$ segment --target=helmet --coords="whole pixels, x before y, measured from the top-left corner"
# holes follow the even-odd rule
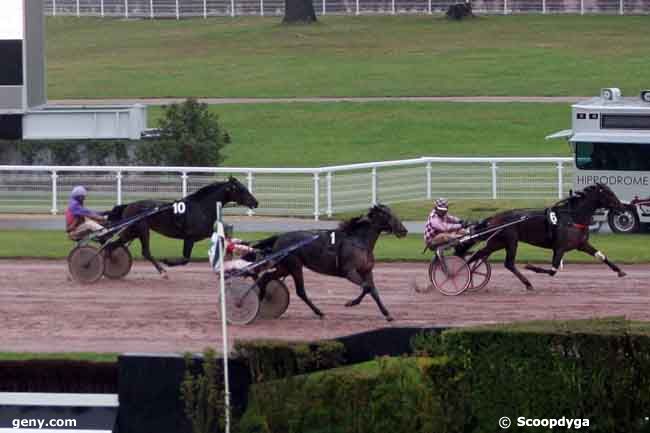
[[[226,224],[223,225],[224,229],[224,235],[229,238],[232,237],[234,230],[234,226],[231,224],[226,223]]]
[[[435,209],[441,211],[446,212],[448,209],[448,200],[444,198],[439,198],[435,200]]]
[[[76,186],[72,189],[71,193],[71,197],[85,197],[87,194],[87,190],[82,186]]]

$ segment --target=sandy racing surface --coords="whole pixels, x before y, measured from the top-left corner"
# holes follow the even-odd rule
[[[103,279],[93,285],[80,285],[68,279],[66,261],[0,260],[0,318],[2,325],[0,336],[0,351],[58,352],[63,351],[133,352],[179,352],[187,350],[202,350],[206,345],[216,346],[219,342],[220,328],[217,279],[205,262],[169,270],[169,280],[162,279],[148,263],[138,262],[126,279],[119,281]],[[360,289],[347,281],[305,272],[307,293],[327,316],[320,321],[292,291],[290,308],[281,319],[255,322],[247,326],[230,326],[229,331],[232,338],[314,339],[344,335],[386,326],[460,325],[538,319],[566,319],[610,315],[623,315],[636,320],[650,320],[650,265],[622,265],[628,276],[620,279],[604,265],[567,265],[556,278],[524,271],[536,288],[536,292],[526,293],[519,281],[499,264],[494,265],[492,278],[487,288],[478,293],[447,298],[437,292],[419,293],[413,289],[413,282],[424,285],[427,265],[423,263],[379,263],[375,270],[375,280],[385,304],[396,320],[390,324],[384,320],[369,295],[358,307],[347,308],[342,305],[357,295]]]

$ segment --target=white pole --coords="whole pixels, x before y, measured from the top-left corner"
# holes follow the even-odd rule
[[[233,0],[231,0],[231,17],[234,17],[235,15],[235,1]]]
[[[358,15],[359,15],[359,11],[360,7],[359,4],[359,0],[356,0],[356,10],[355,14]]]
[[[545,14],[547,13],[546,4],[546,0],[542,0],[542,13]]]
[[[620,0],[619,3],[619,13],[620,15],[624,15],[624,0]]]
[[[247,177],[247,187],[250,193],[252,194],[253,192],[253,172],[248,172]],[[251,209],[249,208],[247,212],[248,216],[252,216],[254,213],[253,209]]]
[[[56,16],[56,0],[53,0],[53,16]]]
[[[183,197],[187,196],[187,181],[188,177],[186,172],[183,172],[181,177],[182,181],[182,195]]]
[[[580,11],[581,15],[584,15],[584,0],[581,0],[580,3]]]
[[[100,13],[102,18],[104,18],[105,13],[104,10],[104,0],[101,0],[100,3]]]
[[[562,200],[563,192],[563,163],[558,161],[557,165],[558,177],[558,198]]]
[[[432,0],[428,0],[428,12],[431,16],[432,12]]]
[[[395,4],[395,0],[392,0],[391,3],[392,10],[392,14],[395,15],[396,11]]]
[[[327,181],[327,213],[328,217],[332,217],[332,173],[328,172],[326,177]]]
[[[125,0],[125,18],[127,19],[129,18],[128,5],[128,0]]]
[[[80,4],[79,0],[77,0],[76,3],[76,16],[79,17],[80,17]]]
[[[154,11],[154,7],[153,0],[150,0],[150,19],[154,19],[155,16]]]
[[[117,204],[120,205],[122,204],[122,175],[121,171],[118,171],[116,175],[117,185]]]
[[[264,4],[263,0],[260,0],[260,16],[264,17]]]
[[[377,203],[377,171],[376,167],[372,168],[371,182],[371,186],[372,194],[371,192],[372,198],[372,205],[376,205]]]
[[[431,186],[431,184],[432,166],[430,162],[426,164],[426,198],[430,200],[432,195]]]
[[[496,162],[492,162],[491,164],[492,180],[492,199],[496,199],[497,197],[497,166]]]
[[[326,13],[326,0],[322,0],[322,14],[325,15]]]
[[[316,171],[313,175],[314,193],[314,218],[317,222],[319,219],[319,175]]]
[[[506,15],[507,15],[507,0],[504,0],[504,5],[503,14]]]
[[[180,18],[179,1],[180,0],[176,0],[176,19],[179,20]]]
[[[229,379],[229,351],[226,314],[224,266],[224,234],[222,222],[221,209],[222,205],[221,202],[217,202],[217,215],[218,237],[219,259],[219,271],[220,294],[222,333],[222,344],[224,376],[224,395],[225,417],[225,433],[230,433],[230,402]]]
[[[52,193],[52,204],[51,213],[54,215],[58,214],[57,213],[57,173],[56,171],[52,171],[51,177]]]
[[[207,19],[207,0],[203,0],[203,15],[204,19]]]

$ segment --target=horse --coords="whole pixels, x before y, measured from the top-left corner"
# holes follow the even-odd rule
[[[150,229],[170,238],[183,239],[183,257],[175,260],[167,259],[160,260],[167,266],[185,265],[189,262],[194,244],[211,236],[216,218],[216,203],[220,202],[225,206],[229,201],[251,208],[258,207],[258,202],[243,184],[233,177],[224,182],[215,182],[203,187],[179,201],[172,203],[156,200],[142,200],[128,204],[115,206],[112,210],[106,213],[109,223],[115,223],[156,207],[165,207],[165,209],[134,224],[122,233],[118,244],[125,244],[136,238],[140,240],[143,257],[150,261],[161,275],[166,276],[166,271],[152,256],[150,250]]]
[[[578,250],[598,258],[621,277],[626,275],[618,266],[610,261],[605,254],[598,250],[589,243],[589,227],[595,210],[603,208],[618,211],[625,208],[612,190],[607,185],[596,183],[546,209],[516,209],[503,212],[487,218],[471,228],[476,233],[493,227],[522,219],[522,221],[456,246],[455,254],[463,257],[473,245],[482,240],[487,240],[486,246],[472,254],[468,260],[468,265],[480,260],[486,260],[493,252],[506,248],[504,266],[514,274],[525,286],[527,290],[533,290],[533,286],[527,278],[521,274],[515,265],[517,246],[519,241],[553,251],[552,267],[548,269],[529,264],[524,267],[534,272],[554,276],[560,267],[563,256],[567,251]]]
[[[317,273],[344,278],[360,286],[363,291],[360,295],[346,303],[346,307],[358,305],[368,293],[372,296],[382,314],[389,321],[394,320],[381,300],[373,279],[373,269],[375,262],[373,251],[379,235],[384,232],[391,233],[400,238],[405,236],[408,232],[398,217],[385,205],[377,204],[369,209],[366,214],[341,222],[336,230],[293,231],[273,236],[258,242],[252,246],[267,253],[281,250],[313,236],[319,235],[313,242],[299,248],[277,263],[274,270],[262,274],[258,281],[261,292],[260,297],[264,296],[264,288],[269,281],[282,278],[288,275],[292,276],[297,294],[320,319],[325,315],[308,298],[304,288],[303,265]]]

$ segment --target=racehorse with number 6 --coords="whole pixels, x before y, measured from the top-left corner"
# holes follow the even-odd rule
[[[505,267],[518,277],[528,290],[532,290],[533,286],[527,278],[519,272],[515,265],[517,246],[519,241],[553,251],[552,267],[548,269],[529,264],[524,267],[534,272],[555,275],[560,267],[562,259],[565,253],[572,250],[578,250],[600,259],[622,278],[626,274],[604,254],[589,243],[589,226],[596,209],[610,209],[613,213],[626,208],[608,186],[599,183],[587,187],[583,190],[559,202],[547,209],[516,209],[500,213],[485,219],[472,228],[477,233],[504,224],[521,219],[522,221],[478,237],[468,242],[464,242],[456,247],[456,255],[463,257],[475,243],[486,240],[486,246],[472,254],[467,261],[468,266],[477,261],[486,260],[496,250],[506,249]]]

